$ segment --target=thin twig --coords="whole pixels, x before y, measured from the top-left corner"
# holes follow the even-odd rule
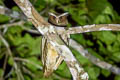
[[[35,73],[34,75],[30,70],[23,66],[22,68],[24,72],[25,73],[29,74],[31,77],[35,77]]]
[[[22,25],[26,22],[22,21],[20,21],[18,22],[12,23],[0,25],[0,29],[2,29],[8,27],[14,26],[17,25]]]
[[[21,58],[17,57],[15,57],[14,60],[16,61],[20,61],[28,63],[33,65],[37,68],[41,70],[42,70],[42,67],[40,65],[36,64],[33,62],[26,59]]]
[[[4,72],[3,75],[5,74],[7,62],[8,58],[8,54],[6,54],[5,57],[3,67]]]
[[[11,23],[0,25],[0,29],[2,29],[12,27],[16,25],[21,25],[18,27],[20,27],[26,31],[30,33],[36,34],[40,34],[41,33],[36,30],[30,29],[25,27],[24,24],[26,22],[22,21],[18,21],[18,22]]]

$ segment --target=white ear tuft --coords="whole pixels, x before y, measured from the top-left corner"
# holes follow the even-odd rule
[[[59,17],[67,15],[66,16],[70,13],[66,12],[60,15],[59,16]]]
[[[49,12],[48,14],[56,17],[57,16],[53,13]]]

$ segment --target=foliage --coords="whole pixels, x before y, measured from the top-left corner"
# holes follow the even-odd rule
[[[44,12],[45,13],[41,15],[47,17],[48,12],[69,12],[70,16],[69,17],[69,25],[73,26],[76,25],[99,24],[103,24],[118,23],[120,22],[120,17],[115,10],[114,10],[112,5],[106,0],[79,0],[30,0],[38,11],[40,12]],[[4,35],[5,38],[8,42],[12,51],[13,57],[19,57],[28,60],[28,62],[17,61],[20,69],[25,79],[26,80],[65,80],[69,79],[68,80],[72,79],[72,78],[65,62],[62,63],[59,68],[55,71],[53,75],[48,78],[44,78],[41,70],[39,66],[42,66],[41,59],[40,60],[41,54],[41,49],[40,51],[41,41],[41,36],[35,35],[27,32],[19,26],[15,25],[17,26],[13,26],[9,27],[7,31]],[[116,66],[119,66],[120,60],[120,32],[103,31],[101,32],[94,32],[90,33],[78,34],[71,35],[71,37],[79,43],[83,45],[91,54],[99,58],[100,59],[105,61]],[[88,80],[102,80],[103,78],[107,80],[110,77],[114,75],[110,72],[106,70],[100,68],[91,63],[90,61],[82,56],[76,51],[72,49],[73,54],[75,55],[77,59],[84,68],[88,73],[90,77],[90,79]],[[5,47],[3,43],[0,40],[0,78],[4,72],[2,68],[4,62],[3,62],[7,52]],[[0,15],[0,24],[4,24],[9,23],[13,19],[9,17],[4,15]],[[5,71],[5,76],[11,71],[13,63],[11,57],[8,57],[7,68],[10,71]],[[8,77],[8,80],[17,80],[16,74],[13,70],[12,75]],[[29,28],[33,28],[34,27],[30,23],[26,22],[25,26]],[[120,80],[120,76],[116,75],[112,80]],[[29,73],[23,70],[23,67],[27,68],[31,73]],[[19,11],[19,10],[16,6],[12,9]],[[4,1],[0,0],[0,4],[2,5]],[[1,32],[5,31],[1,28]],[[33,63],[35,64],[30,64]]]

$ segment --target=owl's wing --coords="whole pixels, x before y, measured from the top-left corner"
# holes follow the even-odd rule
[[[41,52],[42,54],[42,64],[44,65],[45,64],[46,56],[47,55],[43,55],[46,53],[45,47],[46,49],[46,45],[47,39],[44,37],[42,37],[42,46],[41,44],[42,48]]]
[[[63,58],[59,55],[58,54],[56,50],[55,51],[55,47],[54,47],[50,44],[51,43],[46,40],[48,39],[43,38],[42,41],[42,46],[43,44],[42,48],[43,46],[42,51],[42,60],[44,68],[43,69],[45,78],[46,77],[47,77],[52,74],[53,71],[56,70],[63,60]]]

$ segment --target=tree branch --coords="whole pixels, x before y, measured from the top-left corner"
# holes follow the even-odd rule
[[[0,14],[1,14],[12,17],[13,18],[17,19],[26,20],[26,16],[22,13],[15,11],[13,11],[5,7],[0,5]]]
[[[80,54],[88,59],[94,64],[100,67],[101,68],[106,69],[114,73],[115,74],[119,75],[120,73],[120,68],[119,68],[108,63],[104,61],[102,61],[98,58],[96,58],[96,57],[92,55],[79,44],[77,42],[72,39],[70,39],[69,44],[72,48],[77,50]]]
[[[20,21],[18,22],[12,23],[0,25],[0,29],[2,29],[8,27],[19,25],[23,25],[25,22],[24,21]]]
[[[0,29],[2,29],[12,27],[16,25],[19,25],[20,27],[28,32],[35,34],[39,34],[41,33],[36,30],[30,29],[25,27],[24,24],[26,22],[22,21],[18,21],[18,22],[11,23],[0,25]]]
[[[75,27],[72,27],[65,31],[64,29],[62,30],[61,31],[61,35],[63,33],[70,34],[83,33],[87,32],[100,31],[120,31],[120,24],[95,24],[91,25],[88,25]]]

